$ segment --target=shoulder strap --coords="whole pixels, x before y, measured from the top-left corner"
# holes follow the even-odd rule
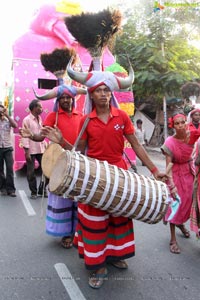
[[[123,151],[124,155],[127,159],[131,167],[136,174],[137,172],[137,168],[135,164],[131,161],[128,155],[125,151],[124,149]]]
[[[87,117],[86,118],[81,129],[81,131],[80,131],[78,136],[76,140],[72,149],[72,151],[76,151],[75,150],[78,144],[80,139],[81,139],[83,133],[87,126],[90,119],[91,118]]]
[[[58,111],[56,111],[55,119],[55,123],[54,126],[56,126],[57,128],[58,118]]]

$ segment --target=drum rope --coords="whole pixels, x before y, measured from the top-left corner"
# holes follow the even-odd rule
[[[128,181],[127,174],[124,169],[120,169],[124,176],[124,181],[125,179],[124,183],[123,192],[120,200],[116,208],[118,211],[124,203],[125,200],[127,195],[128,189]],[[124,211],[124,207],[122,210],[122,213],[124,213],[125,209]],[[114,214],[117,216],[118,214],[119,213]]]
[[[145,213],[146,208],[148,207],[149,195],[149,185],[147,180],[144,175],[141,175],[141,178],[143,178],[145,186],[145,200],[143,205],[138,215],[137,215],[136,219],[140,219],[142,218],[142,220],[145,220],[145,217],[142,217],[144,213]]]
[[[113,187],[110,198],[109,199],[105,206],[102,208],[105,210],[110,206],[111,206],[112,203],[117,191],[119,183],[119,172],[118,168],[114,165],[113,166],[114,174],[114,178],[115,178]],[[112,212],[112,210],[111,210],[108,212]]]
[[[111,182],[111,178],[110,173],[109,166],[107,161],[103,161],[103,164],[105,168],[106,172],[106,185],[103,193],[101,198],[99,199],[99,203],[97,204],[97,208],[101,207],[102,210],[104,210],[103,204],[109,191]]]
[[[79,172],[80,166],[78,156],[79,155],[75,152],[72,153],[75,155],[75,172],[72,180],[70,184],[68,189],[66,190],[65,194],[67,195],[71,194],[70,193],[73,189],[78,179]]]
[[[85,155],[80,155],[84,161],[85,165],[85,175],[84,177],[82,186],[80,194],[81,198],[83,198],[84,194],[85,191],[88,183],[90,173],[89,162]],[[86,195],[85,196],[86,198]]]
[[[165,214],[169,205],[172,201],[172,198],[170,196],[167,184],[163,183],[162,184],[161,188],[162,190],[162,196],[164,193],[165,197],[163,196],[165,199],[165,205],[162,210],[162,213]]]
[[[88,204],[92,198],[97,188],[99,182],[100,176],[100,160],[99,162],[96,158],[95,160],[96,164],[96,176],[92,187],[87,198],[86,199],[85,203]]]
[[[155,182],[156,186],[157,184],[158,190],[158,199],[156,208],[154,213],[152,217],[153,220],[155,220],[160,212],[161,202],[162,197],[162,193],[160,183],[162,182],[156,181]]]
[[[170,195],[167,184],[163,184],[163,189],[165,190],[166,198],[166,203],[169,204],[171,203],[172,199],[170,196]]]
[[[148,220],[148,223],[151,223],[153,220],[152,216],[149,220],[149,217],[153,212],[156,206],[156,196],[155,181],[150,179],[149,180],[151,185],[152,191],[152,200],[150,208],[146,215],[146,220]]]
[[[133,203],[133,199],[135,192],[135,180],[133,175],[135,175],[129,171],[128,170],[128,174],[130,178],[130,195],[128,200],[123,209],[123,212],[126,212],[127,208]],[[119,203],[112,211],[115,212],[117,212],[117,214],[120,213],[118,212],[122,203],[121,204],[121,199]]]
[[[137,208],[140,202],[141,196],[141,183],[140,178],[136,173],[134,174],[137,181],[137,188],[138,186],[137,193],[137,197],[136,201],[134,205],[128,214],[126,214],[126,217],[129,217],[133,215]]]

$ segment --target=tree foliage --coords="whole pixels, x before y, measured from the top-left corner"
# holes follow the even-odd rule
[[[191,6],[186,7],[174,8],[167,7],[160,11],[154,11],[153,5],[154,1],[141,1],[136,5],[123,12],[126,22],[123,27],[123,32],[116,39],[114,51],[118,62],[123,66],[127,66],[127,55],[128,55],[135,71],[135,80],[133,86],[133,90],[137,98],[143,98],[152,97],[160,101],[164,95],[168,97],[181,97],[180,88],[186,81],[194,81],[200,77],[200,50],[193,46],[191,42],[194,39],[200,39],[200,10]]]

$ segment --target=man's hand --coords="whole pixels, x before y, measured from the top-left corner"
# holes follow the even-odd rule
[[[6,109],[5,107],[3,113],[7,118],[9,116],[8,113],[7,107]]]
[[[153,175],[156,180],[161,180],[159,181],[166,182],[169,178],[169,176],[165,173],[160,173],[158,169],[154,174],[153,172]]]
[[[61,132],[57,127],[53,128],[48,126],[46,126],[41,129],[41,134],[47,138],[51,141],[55,143],[60,144],[62,143],[63,137]]]

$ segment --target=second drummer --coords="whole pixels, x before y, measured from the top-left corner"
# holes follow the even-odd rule
[[[75,109],[75,96],[78,94],[84,94],[87,92],[82,89],[78,89],[72,86],[65,85],[61,85],[55,88],[46,94],[42,96],[36,96],[41,100],[45,100],[57,97],[54,107],[54,111],[49,113],[43,123],[43,126],[49,126],[52,128],[57,127],[62,133],[64,137],[67,141],[73,145],[77,137],[78,133],[79,126],[82,115],[83,114]],[[64,248],[68,249],[72,247],[73,243],[73,237],[75,232],[75,228],[77,223],[77,204],[70,199],[48,192],[48,200],[46,218],[46,233],[55,237],[62,237],[61,244]],[[20,134],[24,137],[28,137],[35,141],[40,141],[44,139],[44,135],[40,134],[33,134],[24,128],[20,129]],[[64,147],[66,145],[60,145]]]

